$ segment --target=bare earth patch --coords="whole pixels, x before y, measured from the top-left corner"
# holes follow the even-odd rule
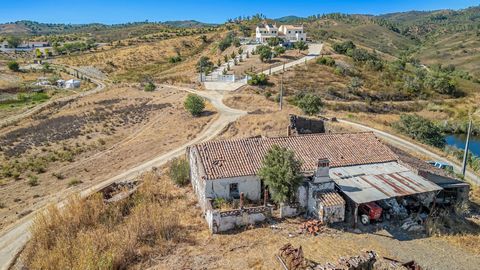
[[[195,118],[188,114],[183,108],[185,92],[167,88],[159,88],[154,92],[148,93],[135,88],[123,87],[96,94],[73,101],[60,104],[43,111],[32,118],[23,120],[16,126],[11,126],[0,130],[1,151],[0,160],[2,164],[0,173],[2,177],[0,195],[0,201],[4,207],[0,209],[0,229],[49,201],[55,201],[94,183],[117,175],[156,156],[174,149],[195,137],[216,115],[215,110],[208,103],[205,115]],[[32,179],[36,180],[36,185],[31,185]]]

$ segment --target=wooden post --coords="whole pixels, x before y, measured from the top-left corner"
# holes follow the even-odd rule
[[[242,191],[240,194],[240,209],[243,209],[244,205],[244,194]]]
[[[269,202],[268,194],[268,190],[269,189],[265,188],[264,193],[264,206],[267,206],[268,200]]]
[[[358,220],[358,204],[354,203],[354,226],[355,230],[357,228]]]

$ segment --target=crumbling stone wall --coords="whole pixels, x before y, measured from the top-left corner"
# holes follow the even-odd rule
[[[289,115],[289,119],[290,123],[288,127],[288,136],[295,136],[303,134],[325,133],[325,128],[324,121],[319,119],[307,118],[295,115]]]

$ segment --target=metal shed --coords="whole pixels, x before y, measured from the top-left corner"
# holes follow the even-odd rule
[[[354,213],[354,222],[356,225],[358,207],[360,204],[393,198],[442,191],[441,187],[396,162],[388,162],[384,163],[379,163],[353,166],[330,168],[330,175],[335,183],[344,195],[350,199],[355,204]]]

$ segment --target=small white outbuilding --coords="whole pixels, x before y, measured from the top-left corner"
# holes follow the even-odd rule
[[[64,87],[67,89],[79,88],[81,84],[81,82],[82,81],[78,80],[71,79],[66,81],[65,80]]]

